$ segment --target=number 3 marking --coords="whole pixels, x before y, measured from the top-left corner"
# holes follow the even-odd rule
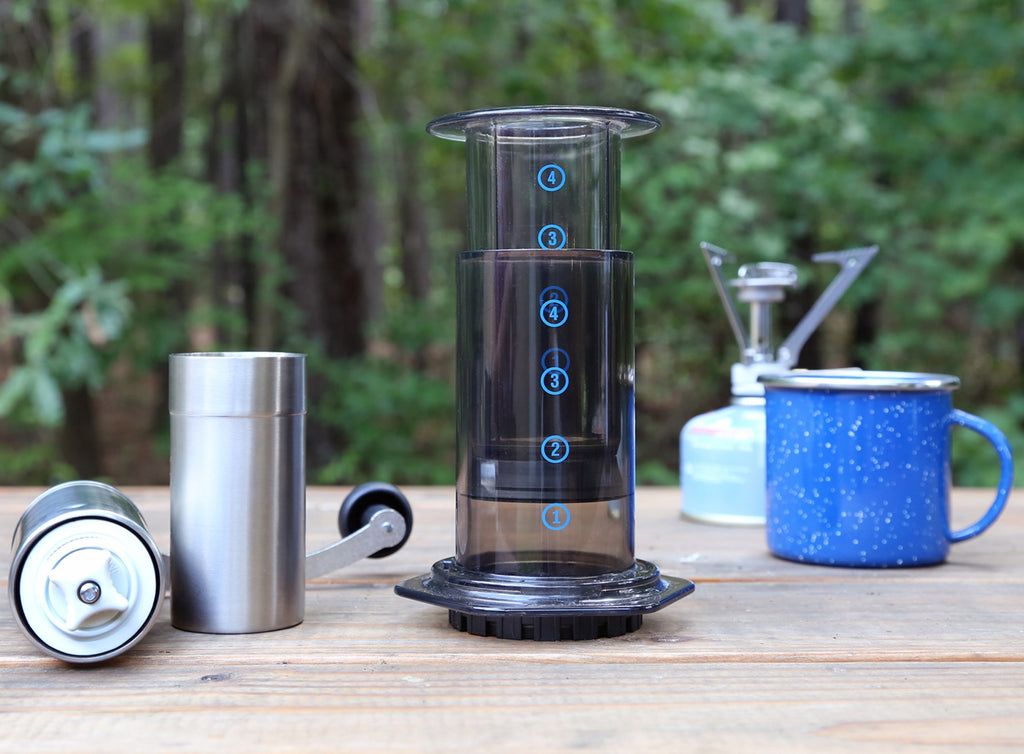
[[[563,369],[556,367],[549,367],[543,371],[540,381],[542,389],[549,395],[556,396],[564,393],[568,386],[569,382],[569,377],[567,372]]]
[[[560,226],[554,224],[550,224],[542,227],[538,234],[538,242],[541,248],[548,249],[560,249],[565,247],[567,239],[566,231]]]

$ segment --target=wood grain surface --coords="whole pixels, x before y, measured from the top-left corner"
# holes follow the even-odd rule
[[[697,583],[695,594],[645,619],[640,631],[621,638],[575,643],[517,642],[464,635],[448,627],[445,610],[395,597],[391,587],[454,551],[454,492],[445,488],[406,488],[417,519],[407,547],[387,559],[365,560],[307,586],[305,623],[281,632],[234,636],[193,635],[171,628],[167,603],[148,636],[133,650],[101,666],[72,667],[39,652],[19,633],[6,603],[0,610],[0,752],[404,752],[625,750],[719,752],[748,751],[833,752],[1024,751],[1024,514],[1015,498],[990,532],[953,547],[949,563],[931,568],[891,570],[838,569],[787,563],[766,553],[763,529],[704,526],[680,518],[678,489],[640,489],[637,498],[636,555]],[[336,540],[336,514],[346,489],[312,488],[308,494],[308,551]],[[142,511],[160,547],[169,549],[169,495],[166,488],[124,488]],[[38,489],[0,489],[0,536],[8,536]],[[953,521],[961,525],[980,517],[993,493],[986,490],[956,490]],[[0,576],[6,582],[11,554],[3,553]]]

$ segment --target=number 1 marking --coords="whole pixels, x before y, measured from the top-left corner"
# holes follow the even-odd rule
[[[542,523],[548,529],[554,531],[560,531],[567,527],[571,519],[571,514],[568,508],[564,504],[554,503],[545,507],[542,512]]]

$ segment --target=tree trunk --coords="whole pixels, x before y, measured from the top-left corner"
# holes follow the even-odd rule
[[[89,14],[83,9],[70,10],[69,25],[69,46],[73,60],[75,91],[76,100],[92,102],[95,121],[98,108],[95,101],[96,83],[95,49],[96,45],[96,31]]]
[[[232,20],[228,42],[224,48],[224,69],[228,71],[221,98],[224,109],[217,154],[219,181],[224,187],[238,192],[249,212],[256,210],[255,203],[263,201],[263,195],[254,189],[249,171],[258,163],[264,165],[268,163],[267,111],[279,53],[281,24],[288,15],[277,5],[269,9],[255,1],[241,14]],[[257,258],[255,240],[250,234],[239,237],[237,253],[221,261],[217,274],[220,288],[237,287],[238,297],[222,296],[222,304],[240,307],[247,328],[244,339],[245,348],[268,350],[277,346],[274,334],[277,307],[272,297],[259,296],[260,262]],[[272,209],[273,216],[279,219],[280,213]]]
[[[0,81],[0,101],[13,103],[31,114],[58,105],[51,69],[53,32],[47,3],[32,4],[27,20],[19,21],[9,14],[9,8],[0,6],[0,65],[31,75],[32,87],[15,87],[7,85],[10,80]],[[95,419],[93,395],[87,386],[60,389],[65,410],[65,421],[56,433],[57,445],[63,459],[82,477],[94,477],[102,474],[102,456]],[[93,51],[90,39],[74,36],[68,42],[75,58],[76,90],[91,89],[94,81]],[[24,309],[43,309],[46,305],[46,294],[36,288],[34,282],[27,279],[20,303]],[[20,229],[10,234],[15,238],[25,237],[45,222],[45,218],[25,212],[16,214]],[[38,145],[25,142],[23,157],[31,159]],[[0,241],[7,235],[7,229],[0,225]]]
[[[105,472],[102,445],[96,418],[96,403],[94,394],[88,386],[82,385],[71,388],[62,388],[61,392],[65,410],[65,418],[58,434],[58,447],[64,460],[73,467],[79,476],[86,478],[101,477]],[[74,64],[74,94],[77,101],[92,103],[91,121],[95,126],[101,115],[94,98],[97,90],[95,28],[87,11],[79,10],[72,13],[69,31],[69,42]]]
[[[428,298],[431,288],[430,269],[431,265],[430,248],[427,237],[427,225],[423,200],[419,192],[421,179],[418,158],[419,151],[410,147],[405,139],[398,155],[399,163],[397,178],[398,189],[401,262],[404,290],[414,302],[422,302]]]
[[[248,171],[254,156],[254,146],[259,140],[252,135],[259,121],[250,114],[254,92],[253,77],[255,73],[253,50],[252,27],[246,14],[232,22],[229,69],[232,73],[226,99],[230,103],[233,116],[233,154],[230,158],[234,167],[238,190],[248,211],[252,211],[254,199]],[[245,234],[240,238],[237,259],[232,279],[241,292],[244,321],[250,324],[244,341],[248,348],[256,348],[255,330],[253,325],[258,319],[257,263],[254,257],[254,240],[251,235]]]
[[[72,466],[80,478],[95,478],[104,475],[101,444],[96,421],[95,399],[90,389],[85,385],[72,388],[65,388],[61,391],[65,409],[64,422],[58,435],[58,447],[65,462]]]
[[[379,297],[379,271],[376,261],[376,245],[380,233],[366,169],[369,146],[359,131],[360,103],[355,55],[358,42],[358,3],[331,4],[320,0],[293,0],[286,9],[266,0],[254,3],[258,57],[273,60],[271,84],[263,92],[267,97],[267,148],[273,212],[280,225],[279,246],[291,273],[290,296],[304,315],[305,333],[322,346],[327,357],[340,358],[361,354],[366,348],[365,327]],[[265,343],[275,340],[264,325],[262,337]]]
[[[402,96],[403,88],[397,85],[398,101],[389,104],[396,130],[394,162],[399,232],[398,239],[403,286],[410,299],[416,302],[425,301],[429,295],[431,286],[430,272],[431,264],[427,222],[423,199],[420,193],[421,182],[420,147],[423,136],[423,123],[410,121],[415,117],[410,111],[408,98]],[[411,37],[399,21],[405,13],[403,0],[391,0],[387,3],[388,23],[388,41],[384,51],[384,58],[390,67],[390,80],[400,82],[410,59],[415,52],[405,41]]]
[[[318,345],[326,357],[334,359],[356,356],[366,351],[366,327],[379,302],[380,274],[376,256],[381,234],[369,168],[370,145],[360,130],[361,108],[356,54],[364,31],[360,21],[361,2],[333,3],[323,0],[292,0],[285,5],[271,0],[254,0],[250,7],[255,57],[263,66],[255,110],[265,112],[265,137],[272,211],[279,224],[278,246],[290,273],[287,294],[303,315],[303,334]],[[311,420],[308,432],[308,453],[312,466],[326,461],[340,439]],[[257,327],[258,347],[268,347],[281,339],[272,309],[263,309]],[[326,388],[311,378],[308,391],[311,403]]]
[[[15,82],[17,77],[0,77],[0,102],[11,102],[27,112],[36,113],[48,106],[54,106],[56,97],[52,73],[50,69],[53,44],[52,27],[48,3],[41,0],[27,5],[28,11],[25,18],[18,17],[13,11],[12,3],[0,3],[0,64],[9,70],[27,75],[32,82],[32,86],[18,86]]]
[[[149,124],[150,132],[147,154],[149,167],[155,173],[175,163],[181,156],[183,139],[186,41],[185,32],[186,12],[183,0],[170,0],[148,21],[147,34],[148,63],[152,81],[152,87],[149,94]],[[169,377],[166,359],[157,369],[158,378],[157,399],[151,424],[157,428],[167,427],[168,420]],[[164,304],[165,315],[175,321],[183,322],[188,308],[187,291],[183,285],[175,283],[169,286]],[[151,244],[150,253],[156,255],[173,255],[177,251],[171,243]],[[187,346],[186,333],[182,332],[181,341],[176,346]]]
[[[860,0],[843,0],[842,13],[842,27],[845,34],[858,34],[862,29],[862,9]]]
[[[850,365],[865,368],[869,365],[864,362],[863,354],[868,353],[877,341],[880,331],[880,324],[882,316],[881,300],[877,297],[863,303],[856,311],[852,339]],[[859,34],[863,29],[861,0],[843,0],[842,27],[844,33],[848,35]]]
[[[775,22],[791,24],[797,28],[802,35],[810,33],[811,29],[812,18],[808,0],[776,0],[774,18]]]
[[[239,197],[249,213],[255,211],[247,169],[250,163],[249,111],[252,87],[251,29],[246,13],[232,17],[223,38],[214,30],[222,50],[222,76],[212,102],[206,107],[210,113],[210,123],[204,147],[205,179],[220,192],[229,193]],[[211,284],[210,299],[215,311],[235,310],[248,326],[242,336],[242,346],[251,349],[255,347],[256,302],[257,298],[256,279],[253,268],[253,236],[243,233],[236,242],[218,241],[211,251]],[[213,335],[218,344],[235,344],[239,335],[219,325]]]
[[[308,166],[315,181],[311,195],[316,202],[319,227],[317,274],[320,278],[319,322],[313,326],[329,357],[342,358],[364,353],[366,346],[366,326],[378,304],[380,274],[376,262],[376,246],[380,238],[369,168],[370,147],[359,132],[360,106],[355,56],[359,41],[359,3],[347,3],[340,10],[324,1],[320,12],[331,14],[324,28],[319,31],[316,47],[318,54],[304,67],[293,98],[293,107],[298,110],[308,103],[314,105],[305,113],[316,136],[317,152]],[[298,279],[296,292],[309,290]],[[301,138],[301,130],[292,135]]]
[[[804,285],[789,296],[780,308],[780,319],[783,325],[783,335],[791,332],[815,302],[822,289],[813,285]],[[811,32],[811,15],[808,0],[776,0],[774,19],[776,23],[784,23],[794,25],[802,35]],[[791,239],[790,253],[794,254],[799,261],[803,280],[814,279],[818,277],[812,274],[813,266],[811,258],[815,252],[820,251],[816,234],[812,229],[797,238]],[[812,369],[821,367],[823,362],[819,336],[816,332],[808,340],[801,353],[800,366]],[[814,228],[814,223],[808,223],[809,228]]]
[[[185,66],[185,6],[181,0],[168,0],[158,15],[149,21],[147,32],[148,61],[153,83],[149,98],[150,124],[150,137],[147,152],[150,167],[156,170],[166,167],[180,157],[182,149],[184,106]]]

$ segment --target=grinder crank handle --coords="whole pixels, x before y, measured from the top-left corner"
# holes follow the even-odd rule
[[[355,488],[345,499],[339,512],[339,528],[342,539],[306,556],[306,579],[318,578],[367,557],[378,558],[392,554],[403,546],[411,533],[413,520],[411,507],[403,494],[393,485],[372,481]]]

